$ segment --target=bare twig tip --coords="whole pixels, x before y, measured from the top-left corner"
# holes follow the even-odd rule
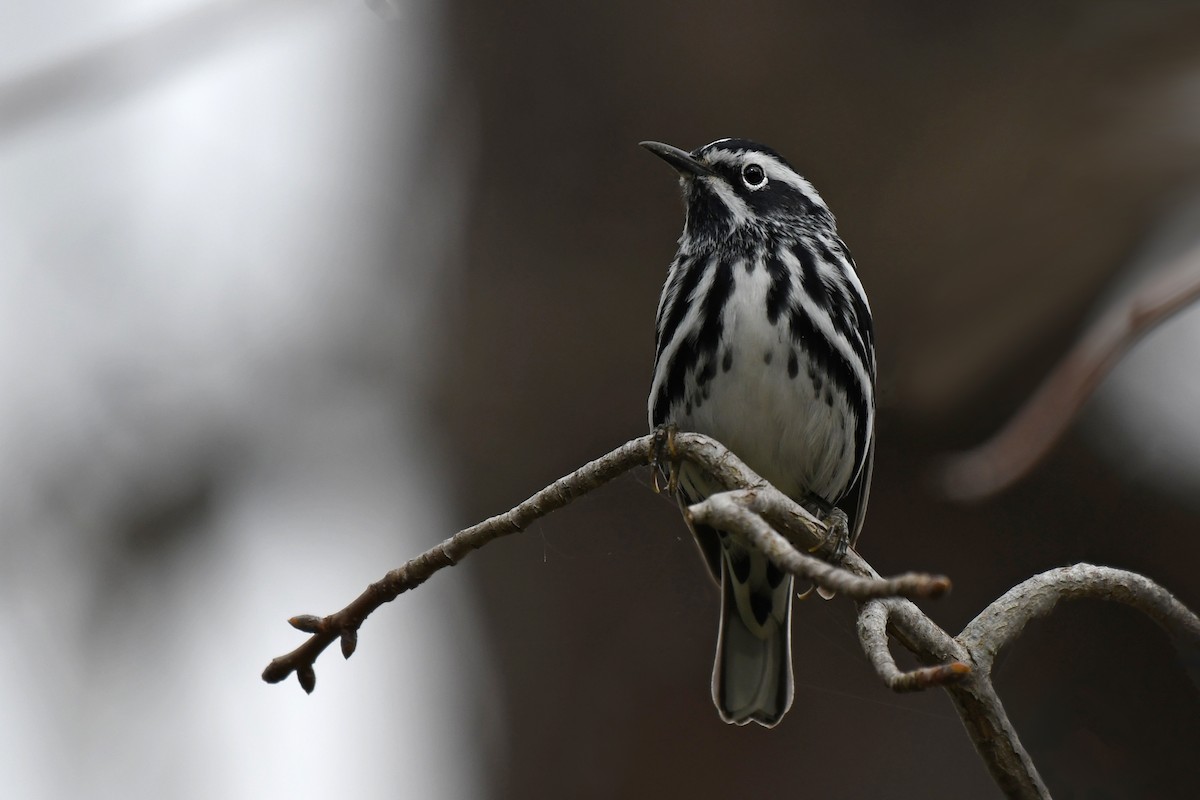
[[[971,667],[963,662],[956,661],[945,664],[918,669],[897,675],[891,682],[893,690],[899,692],[910,692],[955,683],[972,673]]]
[[[273,684],[281,682],[289,676],[293,670],[290,664],[284,663],[279,659],[275,659],[263,670],[262,677],[264,681]]]
[[[291,626],[303,632],[311,634],[320,633],[322,626],[322,618],[312,615],[306,614],[292,617],[288,621]]]
[[[939,598],[949,593],[952,587],[952,582],[947,576],[934,576],[931,580],[929,586],[927,596],[931,598]]]

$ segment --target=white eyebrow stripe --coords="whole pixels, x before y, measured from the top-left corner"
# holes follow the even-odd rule
[[[783,182],[797,189],[816,205],[827,209],[828,207],[812,183],[771,155],[757,151],[749,151],[742,149],[734,151],[719,149],[705,154],[704,158],[711,163],[721,163],[738,166],[746,160],[747,154],[756,163],[761,165],[768,179]]]

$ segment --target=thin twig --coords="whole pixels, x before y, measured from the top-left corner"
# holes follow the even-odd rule
[[[927,598],[940,596],[950,588],[950,581],[947,577],[916,573],[908,573],[888,579],[859,576],[799,550],[750,507],[765,509],[764,497],[776,503],[772,516],[812,519],[804,510],[780,492],[767,493],[760,490],[740,490],[715,494],[688,509],[694,521],[744,535],[782,570],[811,581],[822,587],[859,600],[895,596]],[[820,535],[818,522],[814,529],[804,528],[815,537]]]
[[[295,671],[304,691],[311,693],[315,686],[314,662],[335,639],[343,640],[343,654],[348,658],[355,648],[357,630],[371,613],[400,594],[422,584],[437,571],[456,564],[473,551],[498,538],[523,530],[534,521],[569,504],[575,499],[607,483],[630,469],[651,463],[655,454],[655,436],[647,435],[633,440],[556,481],[509,511],[465,529],[401,566],[388,572],[382,579],[369,585],[362,594],[342,610],[323,618],[308,615],[291,618],[293,626],[312,634],[308,640],[290,653],[273,659],[261,675],[269,683],[279,683]]]
[[[1048,453],[1104,378],[1125,352],[1146,333],[1200,297],[1200,244],[1191,248],[1145,286],[1126,297],[1094,323],[1033,394],[998,433],[976,447],[948,458],[937,479],[946,497],[964,502],[980,500],[1003,491],[1028,473]]]

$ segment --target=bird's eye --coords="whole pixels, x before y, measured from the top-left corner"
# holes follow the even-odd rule
[[[766,177],[762,167],[757,164],[749,164],[742,168],[742,177],[744,182],[747,187],[753,190],[761,188],[766,184]]]

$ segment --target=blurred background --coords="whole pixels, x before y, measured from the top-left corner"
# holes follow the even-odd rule
[[[708,698],[718,599],[675,508],[634,474],[480,553],[372,616],[349,664],[330,650],[317,665],[317,692],[261,683],[261,668],[303,639],[284,619],[338,609],[385,571],[464,526],[505,509],[576,466],[645,431],[656,301],[683,217],[674,175],[635,143],[649,137],[691,149],[721,136],[753,137],[780,150],[823,191],[855,256],[875,314],[882,385],[876,475],[861,551],[880,571],[928,570],[951,575],[955,592],[926,610],[952,633],[1014,583],[1050,567],[1086,560],[1140,571],[1199,608],[1200,315],[1185,312],[1148,337],[1109,378],[1066,440],[1027,480],[998,498],[964,508],[941,500],[927,477],[943,455],[987,437],[1022,402],[1092,318],[1200,236],[1200,5],[1106,0],[1016,5],[881,2],[693,4],[685,15],[664,3],[262,0],[122,0],[100,6],[69,0],[8,8],[0,38],[0,633],[0,780],[10,797],[718,797],[779,792],[822,797],[986,797],[998,795],[944,695],[890,695],[861,656],[849,600],[803,602],[795,615],[797,704],[775,731],[724,726]],[[998,666],[997,685],[1016,726],[1056,798],[1191,797],[1200,779],[1200,695],[1159,629],[1125,607],[1078,602],[1031,626]]]

